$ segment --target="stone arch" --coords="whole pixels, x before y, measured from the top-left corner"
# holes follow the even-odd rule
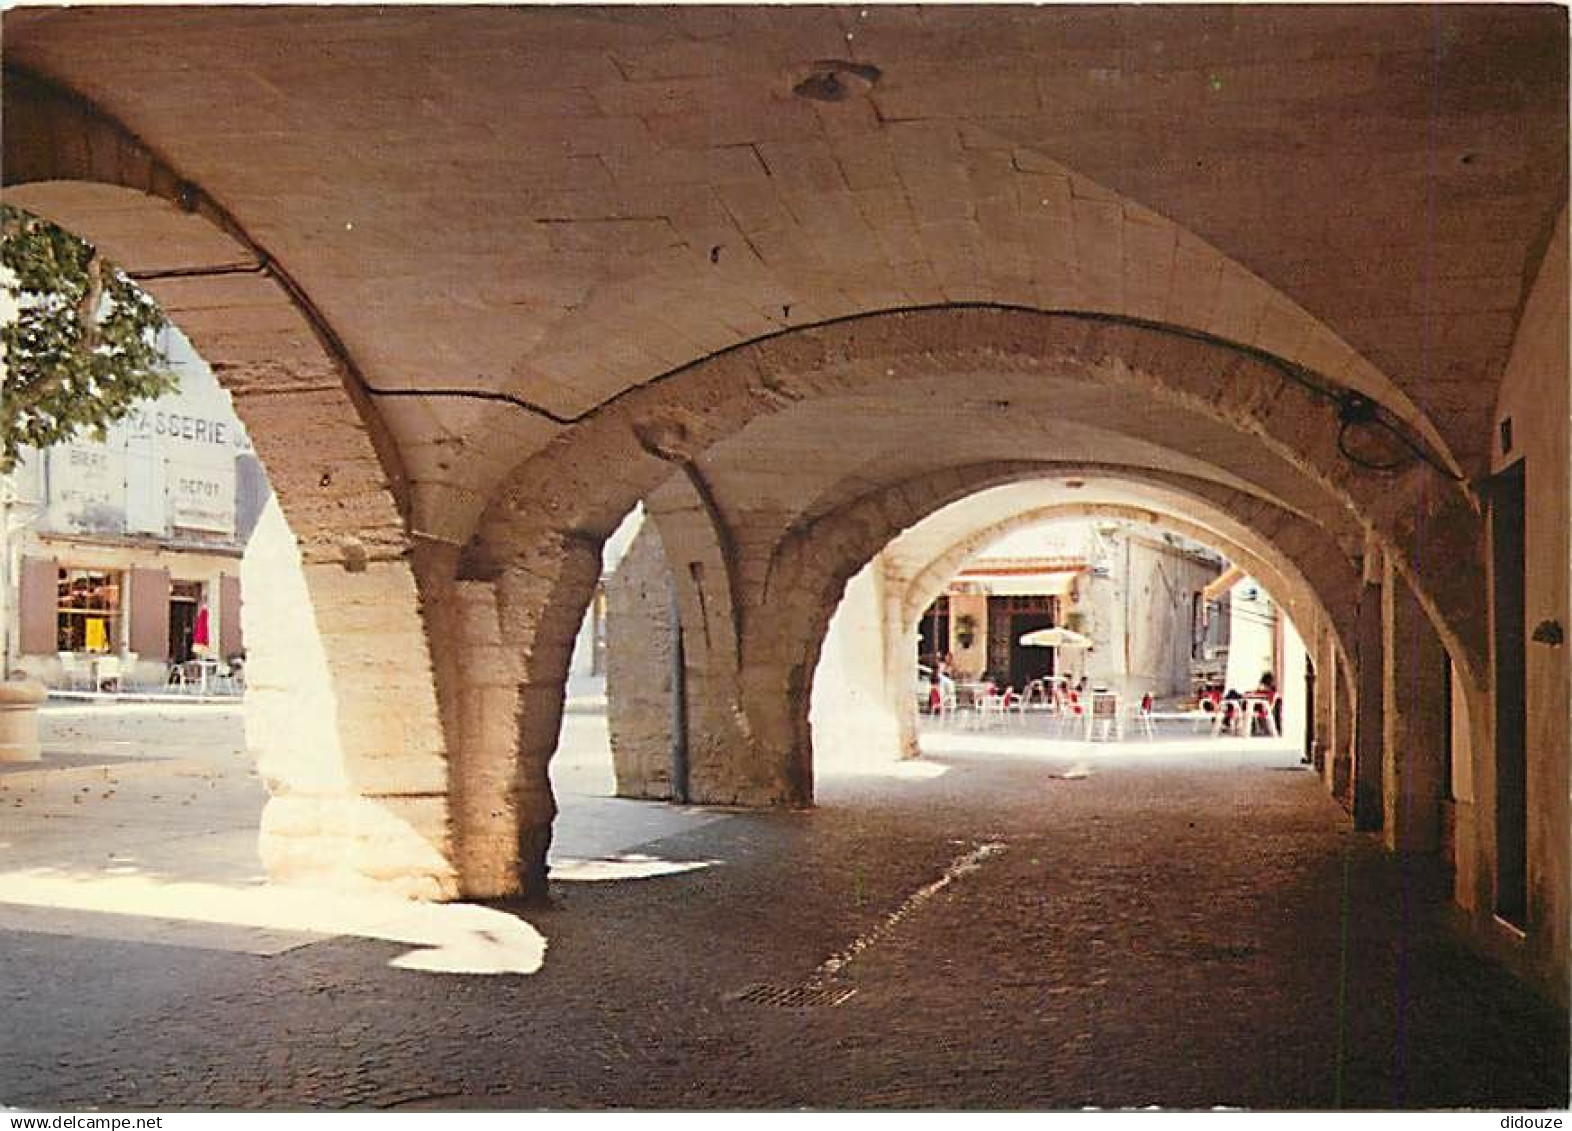
[[[1173,507],[1088,502],[1075,504],[1058,504],[1023,512],[974,531],[929,561],[908,583],[901,599],[902,631],[915,637],[917,619],[953,576],[984,547],[1014,531],[1060,517],[1104,517],[1130,519],[1169,530],[1216,549],[1246,569],[1284,606],[1314,655],[1318,655],[1322,636],[1332,650],[1348,696],[1354,693],[1350,672],[1352,637],[1356,624],[1358,575],[1347,561],[1329,559],[1319,563],[1324,578],[1314,586],[1295,565],[1265,545],[1251,549]],[[915,752],[915,718],[905,698],[897,717],[903,751]],[[1323,604],[1321,594],[1337,599],[1334,606]]]
[[[875,315],[804,330],[708,359],[661,383],[627,394],[527,463],[518,484],[494,501],[481,539],[505,555],[504,546],[526,544],[543,529],[570,529],[603,538],[623,511],[665,479],[676,464],[696,462],[706,449],[756,417],[816,396],[856,390],[898,389],[903,381],[950,374],[1030,380],[1034,375],[1068,377],[1202,414],[1237,430],[1243,438],[1298,468],[1392,549],[1435,619],[1456,646],[1472,679],[1480,672],[1482,632],[1470,610],[1483,575],[1476,541],[1479,511],[1468,489],[1421,462],[1385,476],[1348,465],[1336,452],[1337,408],[1302,388],[1278,359],[1159,327],[995,307],[946,308]],[[1457,553],[1444,570],[1434,568],[1434,547],[1444,545]],[[600,489],[607,466],[618,469],[612,490]],[[1423,544],[1430,562],[1415,552]]]
[[[1271,561],[1271,547],[1250,548],[1211,527],[1164,505],[1089,501],[1081,503],[1061,503],[1030,510],[977,529],[933,559],[910,582],[901,598],[903,632],[914,630],[923,610],[942,592],[944,585],[987,545],[1013,532],[1046,522],[1066,518],[1110,518],[1139,522],[1168,530],[1219,551],[1259,579],[1278,603],[1303,617],[1328,620],[1340,652],[1347,656],[1347,620],[1335,618],[1318,596],[1326,587],[1316,588],[1286,560]],[[1348,580],[1357,580],[1350,571]]]
[[[456,895],[447,803],[448,767],[412,538],[406,521],[408,491],[396,448],[364,395],[352,360],[299,285],[211,196],[93,105],[19,72],[6,71],[4,173],[7,200],[89,239],[151,293],[191,340],[229,394],[264,464],[290,528],[269,525],[268,583],[249,588],[247,616],[264,646],[248,666],[248,736],[271,794],[263,818],[261,849],[273,879],[344,886],[374,886],[424,898]]]
[[[898,393],[904,384],[963,377],[977,393],[1049,377],[1122,393],[1134,403],[1164,405],[1222,424],[1265,458],[1283,462],[1324,494],[1330,511],[1345,511],[1396,556],[1431,615],[1465,661],[1459,668],[1477,680],[1483,631],[1472,611],[1482,581],[1477,506],[1465,487],[1423,462],[1393,474],[1375,474],[1344,462],[1337,452],[1338,407],[1299,383],[1299,370],[1261,351],[1168,328],[1070,313],[975,305],[873,314],[797,330],[723,352],[614,399],[522,464],[509,487],[493,500],[466,555],[493,575],[553,576],[566,567],[557,547],[585,542],[598,547],[626,509],[681,469],[701,469],[706,451],[755,420],[817,397],[872,390]],[[541,780],[555,740],[531,725],[532,741],[520,744],[517,757]],[[538,694],[560,700],[568,657],[566,649],[552,649],[557,658]],[[1453,553],[1444,570],[1432,551],[1441,544]],[[800,783],[785,787],[778,802],[804,794]],[[512,614],[525,625],[542,615],[535,609]],[[1433,553],[1421,560],[1412,551],[1422,544]],[[769,737],[770,744],[790,741],[786,732]]]
[[[1142,484],[1153,499],[1177,495],[1188,504],[1170,504],[1170,513],[1204,509],[1237,543],[1262,543],[1252,528],[1268,529],[1281,545],[1314,564],[1327,604],[1336,610],[1340,644],[1346,642],[1359,573],[1340,546],[1364,538],[1344,515],[1323,515],[1333,531],[1261,497],[1197,476],[1124,465],[1018,461],[950,467],[913,481],[889,474],[878,491],[859,478],[861,497],[827,492],[783,536],[776,525],[749,524],[730,545],[723,545],[724,519],[707,512],[684,476],[674,476],[645,503],[669,563],[685,642],[690,797],[708,803],[764,805],[806,803],[811,794],[810,728],[805,716],[820,641],[848,579],[902,530],[951,503],[994,487],[1049,475],[1094,477]],[[628,759],[655,765],[659,760],[648,726],[627,716],[642,738],[618,737],[623,719],[613,710],[613,737]],[[757,743],[763,733],[796,737],[766,744],[767,754],[739,762],[737,750]],[[795,715],[789,727],[767,722],[785,708]],[[1301,580],[1294,594],[1311,592]],[[1286,563],[1283,551],[1266,553]],[[726,563],[744,561],[731,574]]]
[[[852,505],[816,521],[780,544],[768,616],[758,617],[746,633],[739,692],[756,758],[776,765],[781,791],[792,804],[811,801],[812,743],[807,696],[778,695],[783,678],[788,689],[812,675],[831,618],[849,579],[896,536],[938,511],[999,483],[1044,477],[1045,466],[1010,468],[985,465],[937,473],[923,482],[907,483],[869,493]],[[1316,551],[1314,525],[1257,498],[1201,481],[1184,484],[1159,476],[1204,519],[1193,528],[1229,545],[1265,570],[1288,600],[1330,628],[1339,653],[1346,657],[1355,638],[1359,571],[1337,552]],[[1153,516],[1175,509],[1173,502],[1107,509]],[[1117,475],[1141,483],[1141,469],[1125,469]],[[1085,468],[1054,468],[1055,475],[1085,473]]]

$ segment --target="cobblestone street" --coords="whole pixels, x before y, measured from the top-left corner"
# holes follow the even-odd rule
[[[1385,856],[1322,791],[1286,746],[1047,748],[1029,740],[943,735],[920,763],[820,780],[820,807],[810,812],[698,813],[591,798],[596,718],[569,715],[564,766],[579,766],[586,797],[565,800],[561,836],[591,855],[622,854],[705,867],[614,883],[556,882],[550,909],[517,911],[547,938],[546,960],[536,975],[465,976],[393,968],[407,945],[359,937],[310,938],[266,952],[140,940],[0,902],[0,1102],[28,1107],[263,1108],[1023,1108],[1234,1105],[1261,1108],[1566,1106],[1566,1019],[1455,942],[1444,926],[1445,878]],[[0,885],[44,864],[20,836],[29,797],[12,774],[4,792]],[[256,783],[232,768],[208,792],[230,796],[213,834],[261,799]],[[140,803],[144,815],[204,812],[162,796]],[[756,1002],[764,987],[793,992],[805,1009]]]

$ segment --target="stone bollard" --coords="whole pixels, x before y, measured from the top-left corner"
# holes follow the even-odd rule
[[[47,690],[43,684],[32,680],[0,680],[0,763],[41,761],[41,749],[38,734],[38,706],[47,697]]]

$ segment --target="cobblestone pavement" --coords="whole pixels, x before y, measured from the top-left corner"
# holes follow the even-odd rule
[[[391,968],[405,945],[335,937],[268,956],[8,929],[0,910],[0,1102],[38,1107],[243,1108],[1076,1108],[1084,1105],[1210,1107],[1566,1106],[1567,1019],[1454,942],[1442,925],[1444,877],[1384,857],[1283,748],[1081,750],[952,735],[925,760],[886,772],[826,778],[813,812],[727,814],[640,846],[653,859],[714,862],[696,871],[617,883],[557,883],[554,907],[521,913],[550,940],[545,965],[534,976],[453,976]],[[795,1010],[741,999],[761,985],[833,1002]]]

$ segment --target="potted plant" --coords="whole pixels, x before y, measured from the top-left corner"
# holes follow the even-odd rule
[[[956,619],[956,636],[957,640],[963,648],[971,648],[975,639],[978,626],[975,616],[962,613]]]

